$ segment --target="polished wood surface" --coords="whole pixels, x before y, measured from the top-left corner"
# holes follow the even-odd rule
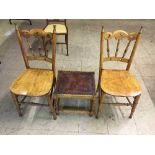
[[[20,74],[12,84],[10,88],[11,92],[17,95],[36,96],[42,96],[47,94],[51,90],[53,82],[53,71],[49,70],[37,69],[27,69],[22,73]]]
[[[122,70],[103,70],[101,76],[101,87],[104,92],[111,95],[118,96],[125,96],[123,97],[130,96],[136,96],[140,94],[141,94],[141,88],[138,81],[136,80],[135,76],[128,71]]]

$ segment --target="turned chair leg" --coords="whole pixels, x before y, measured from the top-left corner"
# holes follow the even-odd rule
[[[17,111],[20,117],[22,116],[21,110],[20,107],[20,103],[19,103],[17,95],[16,95],[11,92],[12,97],[16,106]]]
[[[141,95],[137,95],[139,96],[135,96],[134,99],[131,111],[129,118],[132,118],[133,114],[134,113],[139,100]]]
[[[53,103],[53,100],[51,100],[50,95],[47,95],[48,104],[50,108],[53,115],[53,119],[56,120],[57,118],[55,110]]]
[[[100,112],[101,105],[105,97],[105,93],[103,92],[101,91],[103,90],[99,90],[99,103],[96,115],[96,118],[100,117],[99,116],[99,112]]]
[[[67,52],[67,57],[69,55],[68,52],[68,32],[65,36],[65,40]]]

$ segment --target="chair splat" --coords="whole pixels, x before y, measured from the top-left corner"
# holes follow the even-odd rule
[[[110,57],[110,49],[109,42],[109,38],[107,41],[107,56]]]
[[[116,58],[119,50],[120,39],[118,39],[116,49],[115,56]]]
[[[131,41],[132,43],[134,40],[134,45],[137,41],[138,33],[133,33],[135,32],[129,33],[123,30],[117,30],[113,32],[104,32],[102,27],[102,43],[103,45],[103,40],[107,41],[106,42],[106,46],[107,58],[106,56],[104,57],[103,58],[104,61],[119,61],[127,63],[129,63],[130,56],[129,58],[125,58],[126,55],[128,51],[130,46],[133,46],[131,45]],[[116,43],[117,41],[116,45],[116,49],[114,53],[114,57],[113,55],[112,57],[110,53],[112,52],[111,50],[112,48],[110,47],[113,42],[113,37]],[[122,56],[118,56],[120,51],[123,51]],[[131,52],[130,50],[131,54],[133,50],[131,48]],[[104,50],[102,50],[102,53],[104,53]],[[122,47],[119,45],[123,45]],[[123,42],[122,44],[120,43]],[[132,48],[134,47],[130,47]]]
[[[123,53],[122,58],[124,58],[127,52],[131,42],[131,40],[129,40],[125,49]]]

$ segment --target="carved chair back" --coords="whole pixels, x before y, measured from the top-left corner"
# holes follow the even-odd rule
[[[103,63],[103,62],[110,61],[115,61],[120,62],[127,63],[126,71],[127,70],[129,70],[138,45],[141,36],[142,30],[142,26],[140,29],[138,33],[132,32],[133,33],[129,33],[123,30],[117,30],[113,32],[106,32],[104,31],[104,27],[102,27],[101,35],[100,52],[100,69],[102,69]],[[103,51],[105,50],[106,52]],[[122,46],[120,45],[122,44]],[[113,48],[112,46],[113,44]],[[121,46],[121,49],[120,47]]]
[[[38,29],[24,30],[18,29],[16,26],[16,33],[19,44],[21,51],[25,64],[26,68],[31,68],[29,62],[30,61],[36,60],[40,61],[44,61],[48,62],[52,64],[52,66],[51,71],[52,69],[55,74],[55,66],[56,48],[56,41],[55,26],[54,29],[53,34],[44,32],[42,29]],[[48,49],[47,46],[50,45],[46,43],[50,41],[53,47]]]

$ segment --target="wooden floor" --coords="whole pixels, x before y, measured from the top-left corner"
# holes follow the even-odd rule
[[[142,39],[136,54],[131,70],[136,76],[142,87],[142,95],[138,106],[132,119],[128,119],[130,112],[130,107],[118,107],[106,105],[102,108],[100,117],[97,121],[94,116],[90,118],[87,109],[89,106],[89,101],[85,100],[68,99],[60,100],[60,115],[56,121],[52,120],[52,116],[49,112],[49,108],[45,107],[25,106],[23,107],[24,111],[24,115],[21,119],[17,113],[9,91],[10,84],[17,76],[20,73],[25,69],[23,60],[19,50],[20,50],[16,39],[13,25],[10,25],[8,20],[0,20],[0,60],[3,64],[0,64],[0,85],[1,89],[0,96],[0,134],[155,134],[155,125],[154,121],[155,115],[155,63],[155,28],[155,20],[67,20],[69,32],[69,55],[67,58],[65,45],[57,45],[56,66],[57,70],[95,71],[95,80],[97,85],[98,73],[100,42],[100,37],[101,25],[104,25],[106,31],[112,31],[118,29],[123,29],[130,32],[137,31],[141,25],[144,27],[144,31],[142,35]],[[27,22],[17,21],[21,28],[31,28],[36,27],[41,28],[45,26],[45,20],[32,20],[32,27]],[[35,102],[45,103],[47,99],[41,98],[28,98],[27,101],[31,100]],[[115,102],[115,98],[107,96],[105,101]],[[65,107],[73,107],[77,108],[74,110],[71,108],[66,109]],[[117,101],[124,101],[124,99],[118,98]],[[32,65],[37,66],[38,64],[33,63]],[[48,64],[41,64],[43,67]],[[115,67],[116,65],[111,66],[109,67]],[[117,64],[120,68],[122,67],[118,64]]]

